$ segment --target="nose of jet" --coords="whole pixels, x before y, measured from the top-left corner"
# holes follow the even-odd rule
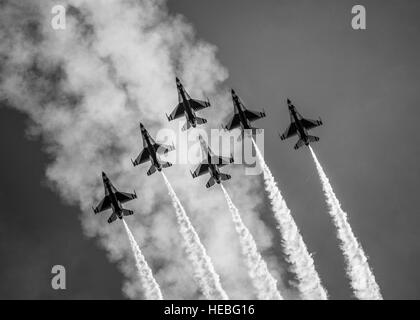
[[[287,99],[288,108],[291,110],[293,109],[293,107],[292,103],[290,99]]]
[[[235,91],[233,90],[235,89],[231,89],[231,93],[232,95],[236,95]]]
[[[144,125],[140,122],[140,129],[143,130],[144,129]]]
[[[102,178],[104,179],[108,178],[107,177],[105,173],[106,172],[102,172]]]
[[[179,84],[180,82],[179,78],[177,76],[176,78],[176,83]]]

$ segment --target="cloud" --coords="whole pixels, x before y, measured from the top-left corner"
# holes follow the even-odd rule
[[[191,95],[198,98],[209,97],[214,106],[201,114],[209,120],[208,127],[217,127],[230,109],[231,103],[223,84],[229,73],[217,60],[215,46],[196,39],[193,28],[182,16],[169,14],[163,1],[94,1],[66,0],[67,13],[66,30],[53,30],[50,25],[52,2],[0,1],[0,37],[5,40],[0,43],[1,74],[0,94],[7,104],[28,115],[32,121],[30,132],[41,137],[51,158],[46,174],[53,187],[65,201],[81,208],[80,220],[88,237],[97,237],[112,261],[117,261],[127,280],[123,286],[124,293],[130,298],[143,298],[129,245],[121,223],[108,224],[105,217],[92,215],[91,206],[104,196],[99,172],[105,171],[119,189],[129,191],[136,189],[139,199],[126,205],[136,212],[127,221],[166,298],[203,298],[193,280],[191,267],[185,259],[172,206],[161,175],[146,176],[147,165],[134,169],[129,161],[140,152],[139,120],[143,122],[153,136],[162,128],[177,128],[177,122],[168,123],[165,116],[178,103],[174,78],[178,74]],[[208,191],[204,186],[206,178],[192,180],[189,173],[190,165],[175,165],[165,171],[185,207],[221,278],[222,284],[231,298],[254,298],[229,211],[219,187]],[[258,190],[262,187],[259,176],[245,176],[241,166],[228,169],[233,177],[226,185],[243,215],[244,220],[262,251],[272,246],[271,234],[261,220],[256,209],[263,200]],[[282,270],[274,263],[269,264],[277,270],[272,273],[281,276]]]

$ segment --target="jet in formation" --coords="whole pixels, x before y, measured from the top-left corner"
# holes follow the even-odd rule
[[[149,176],[154,173],[158,170],[159,172],[164,168],[172,166],[172,164],[168,162],[163,162],[158,159],[158,154],[163,154],[165,155],[169,152],[175,150],[175,147],[162,144],[156,143],[145,128],[141,122],[140,125],[140,129],[142,137],[143,143],[143,149],[138,156],[134,161],[132,159],[133,167],[151,160],[151,166],[147,172],[148,177]]]
[[[125,216],[131,215],[135,212],[123,208],[121,204],[130,201],[137,198],[135,190],[133,194],[130,193],[120,192],[115,188],[107,176],[103,171],[102,176],[105,192],[105,196],[95,209],[93,208],[94,213],[96,214],[112,208],[112,213],[108,220],[108,224],[114,222],[117,218],[121,219]]]
[[[242,132],[242,139],[244,134],[244,130],[253,130],[254,132],[259,129],[251,127],[251,122],[255,121],[266,116],[265,111],[254,111],[246,109],[246,108],[239,97],[232,88],[231,92],[234,109],[234,114],[230,121],[224,128],[229,131],[240,127]]]
[[[185,116],[186,122],[182,128],[182,132],[192,127],[194,128],[198,125],[207,123],[207,120],[196,116],[195,112],[206,108],[210,107],[210,102],[193,99],[189,95],[184,88],[182,84],[178,78],[176,78],[176,83],[177,87],[179,104],[175,108],[170,115],[166,115],[169,122],[180,117]]]
[[[219,168],[234,162],[233,155],[229,158],[218,156],[214,154],[201,135],[199,137],[201,148],[205,157],[193,173],[191,172],[193,179],[209,172],[210,178],[206,184],[207,189],[211,187],[216,183],[219,184],[223,181],[231,179],[231,175],[220,172]],[[105,196],[96,208],[92,208],[95,214],[96,214],[112,208],[112,213],[107,222],[111,223],[118,218],[123,220],[123,216],[131,215],[135,212],[123,208],[121,204],[137,198],[135,190],[133,194],[118,191],[113,185],[104,172],[102,172],[102,176],[105,192]],[[161,161],[158,155],[165,155],[169,152],[175,150],[175,147],[158,143],[155,142],[141,122],[140,127],[143,143],[143,149],[138,156],[132,163],[136,166],[151,160],[151,166],[147,172],[148,176],[165,168],[172,166],[172,163]],[[192,100],[177,77],[176,82],[179,99],[179,103],[173,112],[167,117],[169,121],[185,116],[187,121],[181,130],[185,131],[200,124],[208,122],[204,119],[196,116],[195,112],[206,108],[210,106],[209,101]],[[308,131],[323,124],[321,119],[315,120],[303,118],[289,99],[287,101],[291,123],[287,130],[280,137],[282,141],[293,136],[298,135],[299,139],[293,149],[298,149],[304,145],[308,146],[312,142],[318,141],[320,138],[308,134]],[[234,113],[229,123],[223,128],[230,131],[236,128],[240,128],[242,133],[242,139],[245,130],[259,130],[251,126],[251,122],[255,121],[266,116],[265,111],[253,111],[246,108],[237,94],[232,88],[231,92],[234,109]]]
[[[323,124],[321,119],[317,120],[312,120],[303,118],[289,99],[287,99],[287,102],[290,115],[291,123],[287,130],[280,136],[281,140],[284,140],[293,136],[298,135],[299,139],[293,149],[298,149],[304,145],[308,146],[312,142],[319,141],[319,137],[309,135],[307,131]]]
[[[199,165],[194,172],[191,172],[192,177],[195,178],[204,174],[208,173],[210,174],[210,178],[206,184],[206,187],[209,188],[215,184],[215,183],[219,184],[223,181],[228,180],[232,177],[230,175],[220,172],[219,168],[234,162],[233,155],[229,158],[214,155],[214,154],[200,134],[199,139],[203,153],[206,157]]]

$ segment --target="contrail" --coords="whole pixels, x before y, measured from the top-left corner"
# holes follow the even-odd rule
[[[175,192],[165,174],[161,172],[173,203],[176,213],[177,220],[179,225],[181,234],[184,240],[184,244],[188,259],[191,261],[194,271],[194,276],[198,283],[205,297],[211,300],[226,300],[229,298],[221,285],[219,277],[214,268],[209,256],[207,255],[206,251],[199,238]]]
[[[136,262],[137,271],[144,290],[145,298],[148,300],[163,300],[163,297],[160,288],[158,284],[153,276],[152,271],[148,265],[136,241],[124,219],[123,218],[123,222]]]
[[[263,171],[266,192],[268,192],[275,218],[278,224],[278,228],[282,237],[282,244],[287,260],[291,265],[291,271],[294,272],[298,280],[297,287],[303,299],[309,299],[326,300],[328,296],[326,291],[322,284],[314,265],[314,261],[309,253],[296,224],[285,201],[282,196],[273,176],[264,159],[254,139],[252,139],[255,150]]]
[[[258,251],[257,246],[251,234],[248,229],[244,224],[239,214],[237,207],[235,206],[225,188],[220,184],[229,207],[236,230],[238,234],[243,255],[245,256],[249,274],[257,293],[258,299],[263,300],[284,300],[277,288],[277,280],[271,275],[265,262]]]
[[[127,160],[137,152],[139,128],[136,119],[141,119],[151,131],[158,132],[162,141],[171,140],[173,131],[167,131],[168,120],[163,116],[170,106],[178,102],[174,79],[179,76],[190,93],[199,97],[207,96],[215,103],[230,102],[230,96],[224,88],[229,72],[219,61],[216,46],[204,40],[184,15],[172,13],[165,0],[117,1],[66,0],[20,1],[0,0],[0,108],[14,108],[29,118],[30,135],[43,142],[49,158],[45,166],[46,179],[50,182],[58,196],[72,203],[80,205],[80,221],[86,237],[97,237],[111,261],[119,261],[118,266],[125,279],[124,295],[130,298],[138,298],[137,268],[130,268],[131,247],[114,245],[128,240],[124,228],[111,228],[90,212],[90,202],[104,191],[97,178],[98,168],[110,172],[117,184],[139,190],[147,190],[148,198],[147,205],[140,201],[133,203],[133,209],[142,211],[143,219],[129,226],[134,234],[145,232],[141,248],[149,263],[156,262],[159,266],[159,273],[154,274],[166,299],[195,299],[202,295],[191,282],[189,273],[179,273],[179,268],[190,264],[177,244],[166,241],[180,233],[176,221],[167,221],[166,213],[167,207],[159,205],[159,201],[167,192],[166,188],[150,188],[150,179],[138,179],[137,174],[126,174],[130,164]],[[229,239],[233,230],[212,218],[215,210],[222,210],[227,206],[222,196],[214,198],[210,192],[203,195],[192,179],[186,180],[184,174],[179,171],[171,177],[171,183],[177,183],[193,208],[200,208],[200,218],[196,223],[211,229],[217,228],[217,233],[207,233],[206,248],[213,248],[220,253],[211,258],[214,264],[221,267],[218,275],[230,280],[222,283],[225,290],[240,299],[249,298],[248,274],[244,268],[232,268],[243,261],[235,246],[226,245],[225,239]],[[261,244],[267,249],[273,240],[265,235],[266,227],[255,210],[254,203],[262,200],[252,185],[259,182],[257,177],[249,177],[246,183],[231,181],[230,185],[247,198],[246,208],[253,213],[250,217],[259,231],[258,235],[265,239]],[[57,17],[50,9],[60,3],[66,8],[66,30],[52,30],[51,22]],[[229,110],[222,108],[209,117],[209,127],[214,127],[224,119]],[[211,206],[199,206],[198,195],[203,202],[212,201]]]
[[[347,214],[343,211],[339,202],[325,173],[312,148],[309,146],[313,158],[318,172],[329,208],[329,213],[337,229],[337,236],[341,243],[340,247],[344,255],[347,267],[346,272],[350,280],[354,295],[359,299],[372,300],[383,300],[380,289],[370,268],[365,254],[362,247],[354,235],[350,225],[347,220]]]

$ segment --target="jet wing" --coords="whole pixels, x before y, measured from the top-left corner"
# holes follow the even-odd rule
[[[136,194],[132,194],[123,192],[116,192],[115,194],[117,199],[120,203],[124,203],[132,200],[137,198],[137,196]]]
[[[192,174],[192,175],[194,178],[202,175],[208,172],[209,164],[202,162],[196,169]]]
[[[286,131],[280,136],[281,140],[284,140],[293,136],[297,134],[297,127],[295,122],[292,122]]]
[[[149,159],[150,154],[148,149],[146,148],[144,148],[139,155],[135,160],[134,162],[133,160],[133,165],[136,166],[143,163],[147,162]]]
[[[111,208],[111,200],[109,196],[108,195],[103,198],[103,199],[98,205],[97,207],[93,209],[95,214],[102,212]]]
[[[231,130],[240,126],[240,119],[239,114],[235,113],[230,121],[225,128],[228,130]]]
[[[185,108],[184,107],[183,102],[179,103],[168,117],[168,120],[173,120],[178,118],[184,115]]]
[[[192,109],[196,111],[204,109],[210,107],[210,103],[208,101],[204,101],[192,99],[190,99],[189,102]]]
[[[306,129],[308,129],[308,130],[316,127],[322,125],[322,121],[320,120],[315,120],[307,119],[303,118],[301,121],[302,126]]]
[[[144,135],[142,134],[143,147],[145,148],[147,147],[147,143]],[[147,133],[147,136],[149,140],[152,143],[150,144],[154,144],[156,143],[152,137],[151,137],[149,133]]]
[[[111,213],[113,214],[109,217],[108,222],[108,223],[112,223],[113,222],[117,219],[117,215],[115,213]]]
[[[249,110],[245,110],[244,112],[247,119],[251,121],[254,121],[261,118],[265,117],[265,113],[263,112]]]
[[[167,145],[156,143],[155,142],[154,147],[157,153],[161,154],[165,154],[176,149],[175,148],[173,145]]]

